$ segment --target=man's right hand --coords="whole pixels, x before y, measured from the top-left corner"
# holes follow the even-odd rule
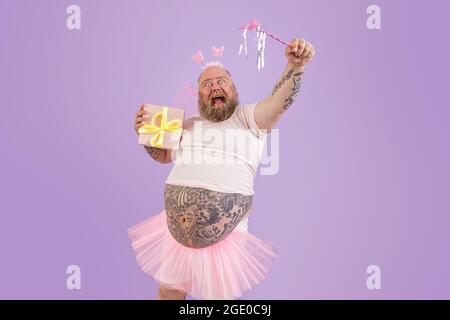
[[[134,125],[136,133],[139,134],[138,131],[138,129],[144,125],[149,118],[148,114],[144,109],[144,105],[141,105],[137,112],[135,117],[135,121]]]
[[[154,147],[144,145],[144,147],[148,154],[155,160],[161,163],[167,163],[171,162],[171,156],[170,152],[165,149],[154,148]],[[139,134],[138,129],[144,125],[146,124],[149,119],[149,115],[148,114],[144,109],[144,105],[141,105],[138,110],[135,117],[135,121],[134,125],[136,133]]]

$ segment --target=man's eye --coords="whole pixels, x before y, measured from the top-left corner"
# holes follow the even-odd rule
[[[219,80],[219,84],[222,84],[226,82],[223,80]]]
[[[204,86],[210,86],[212,84],[209,82],[204,84],[206,85]]]

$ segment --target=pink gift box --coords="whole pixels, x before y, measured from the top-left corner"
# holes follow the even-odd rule
[[[184,117],[184,109],[173,108],[165,106],[149,104],[144,104],[144,109],[150,117],[145,123],[145,125],[138,129],[139,136],[138,139],[138,144],[164,149],[172,149],[176,150],[179,149],[180,139],[181,141],[182,128]]]

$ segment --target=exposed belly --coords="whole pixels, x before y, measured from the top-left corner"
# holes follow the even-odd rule
[[[186,246],[196,248],[206,247],[215,243],[223,239],[230,234],[243,218],[249,213],[252,202],[252,196],[247,196],[235,193],[222,193],[201,188],[181,186],[166,184],[164,196],[169,229],[173,237],[180,243]]]

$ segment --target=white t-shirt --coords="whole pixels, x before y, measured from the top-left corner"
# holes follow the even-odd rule
[[[256,103],[237,107],[233,115],[227,120],[220,122],[211,122],[197,115],[189,118],[185,121],[179,150],[171,154],[174,165],[166,181],[169,184],[198,187],[225,193],[239,193],[245,195],[254,195],[253,180],[259,164],[267,134],[256,125],[254,114]]]
[[[168,184],[197,187],[224,193],[238,193],[249,196],[254,194],[253,182],[261,157],[267,135],[266,131],[259,128],[256,123],[254,114],[256,103],[238,106],[230,118],[221,122],[212,122],[196,115],[185,120],[179,150],[172,152],[172,158],[174,165],[166,181]]]

